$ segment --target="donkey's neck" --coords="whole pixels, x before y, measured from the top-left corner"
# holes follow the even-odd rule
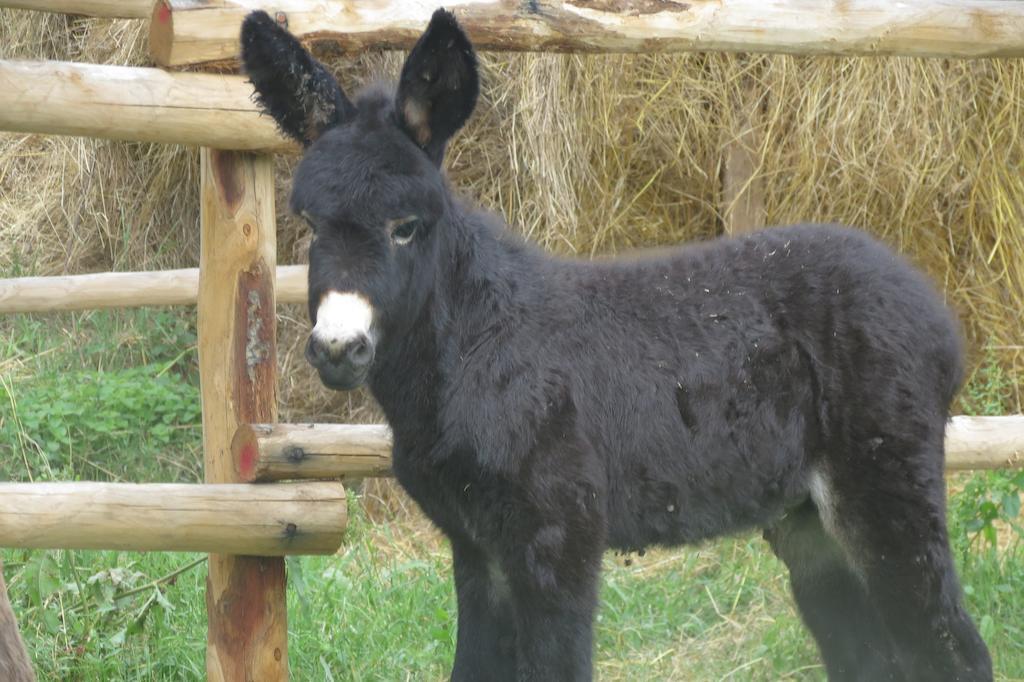
[[[539,250],[508,230],[504,222],[495,215],[479,211],[457,211],[441,262],[451,266],[439,268],[438,290],[445,312],[444,328],[447,344],[464,353],[480,340],[479,336],[525,305],[536,280],[536,275],[547,259]]]
[[[541,252],[508,231],[501,220],[489,214],[452,205],[440,245],[438,272],[433,291],[419,318],[398,338],[389,343],[389,350],[380,356],[371,388],[396,433],[407,427],[420,433],[437,419],[446,390],[456,383],[463,363],[483,345],[500,341],[502,324],[526,306],[538,272],[546,260]]]

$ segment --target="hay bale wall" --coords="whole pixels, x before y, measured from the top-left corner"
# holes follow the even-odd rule
[[[757,171],[769,224],[806,220],[846,222],[868,229],[909,255],[939,282],[963,318],[976,365],[986,348],[1015,377],[1024,377],[1020,318],[1024,295],[1024,61],[917,60],[904,58],[811,58],[719,54],[599,56],[492,54],[484,56],[484,93],[476,116],[450,150],[448,165],[454,184],[506,216],[513,226],[554,251],[584,256],[714,236],[722,231],[721,168],[723,146],[742,132],[746,117],[737,115],[738,101],[754,111]],[[0,260],[5,274],[46,274],[194,266],[198,261],[198,163],[195,149],[16,134],[0,135]],[[0,58],[38,58],[124,64],[146,64],[143,22],[93,20],[0,9]],[[280,333],[282,418],[367,421],[377,417],[364,398],[325,393],[302,362],[301,344],[307,328],[304,310],[284,308]],[[370,78],[396,74],[402,55],[373,53],[354,59],[329,59],[349,91]],[[280,216],[279,263],[303,261],[307,236],[300,222]],[[285,208],[292,158],[278,160],[279,207]],[[1020,379],[1014,379],[1013,407],[1021,411]]]

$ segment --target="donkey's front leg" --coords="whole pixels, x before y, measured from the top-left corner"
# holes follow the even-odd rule
[[[525,546],[521,562],[512,565],[509,576],[515,610],[517,638],[516,642],[517,682],[588,682],[592,677],[593,624],[596,611],[601,547],[588,545],[580,540],[566,542],[566,527],[556,524],[542,527]]]
[[[515,648],[515,629],[509,587],[495,563],[469,541],[452,538],[452,543],[458,610],[457,640],[455,660],[451,678],[452,682],[490,681],[499,682],[514,682],[516,675]]]

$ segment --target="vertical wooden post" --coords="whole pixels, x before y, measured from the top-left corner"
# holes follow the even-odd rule
[[[26,650],[18,629],[17,621],[10,604],[3,575],[3,562],[0,558],[0,679],[10,682],[35,682],[36,679]]]
[[[276,264],[276,235],[272,162],[269,156],[203,148],[201,152],[201,252],[198,303],[198,330],[206,481],[210,484],[239,481],[231,454],[231,440],[239,423],[276,422],[276,330],[274,276]],[[208,635],[207,642],[207,674],[212,682],[275,682],[288,677],[285,581],[283,558],[210,555],[207,588]]]
[[[724,143],[721,173],[721,210],[724,232],[732,236],[764,227],[766,220],[762,183],[756,175],[759,164],[759,152],[762,139],[757,126],[761,117],[756,96],[756,83],[749,76],[744,78],[733,105],[734,136]]]
[[[732,235],[753,231],[765,225],[765,213],[760,182],[754,176],[757,166],[755,153],[751,146],[754,141],[754,134],[749,127],[735,139],[727,143],[723,155],[722,184],[723,224],[725,233]]]

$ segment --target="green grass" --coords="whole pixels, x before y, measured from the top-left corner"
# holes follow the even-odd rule
[[[167,311],[139,311],[52,316],[50,320],[36,316],[11,316],[0,329],[0,339],[4,339],[0,359],[0,479],[168,481],[195,480],[201,477],[200,413],[195,355],[195,332],[183,318]]]
[[[193,331],[185,315],[138,311],[43,318],[22,315],[0,322],[0,448],[0,477],[18,480],[199,480],[201,465]],[[794,612],[783,568],[758,537],[751,535],[680,550],[651,552],[643,557],[606,556],[595,663],[600,680],[739,680],[824,679],[814,647]],[[391,523],[372,524],[354,496],[347,542],[337,556],[289,558],[289,658],[294,680],[439,680],[445,677],[454,651],[455,605],[447,547],[421,518],[403,513]],[[204,600],[205,564],[201,555],[4,550],[5,574],[22,630],[42,680],[203,680],[206,618]],[[992,650],[999,679],[1024,679],[1024,548],[1019,513],[1022,476],[1013,472],[981,472],[956,477],[950,502],[951,534],[969,606]],[[977,375],[965,394],[965,404],[978,413],[1002,413],[1008,381],[993,364]]]
[[[621,557],[607,556],[597,640],[597,669],[601,680],[723,679],[823,679],[815,649],[791,607],[784,570],[758,538],[727,539],[698,549],[651,553],[626,567]],[[205,618],[203,556],[101,552],[7,552],[6,574],[25,637],[42,679],[95,680],[190,680],[203,678]],[[370,526],[354,503],[352,525],[345,548],[337,556],[289,558],[289,654],[294,680],[441,680],[446,673],[454,651],[455,604],[447,552],[432,540],[411,545],[410,530],[420,527],[416,522],[393,528]],[[962,569],[969,604],[992,650],[1000,679],[1024,679],[1024,560],[1018,551],[1010,555],[990,553],[974,556]],[[174,579],[160,582],[161,577],[183,569]]]

